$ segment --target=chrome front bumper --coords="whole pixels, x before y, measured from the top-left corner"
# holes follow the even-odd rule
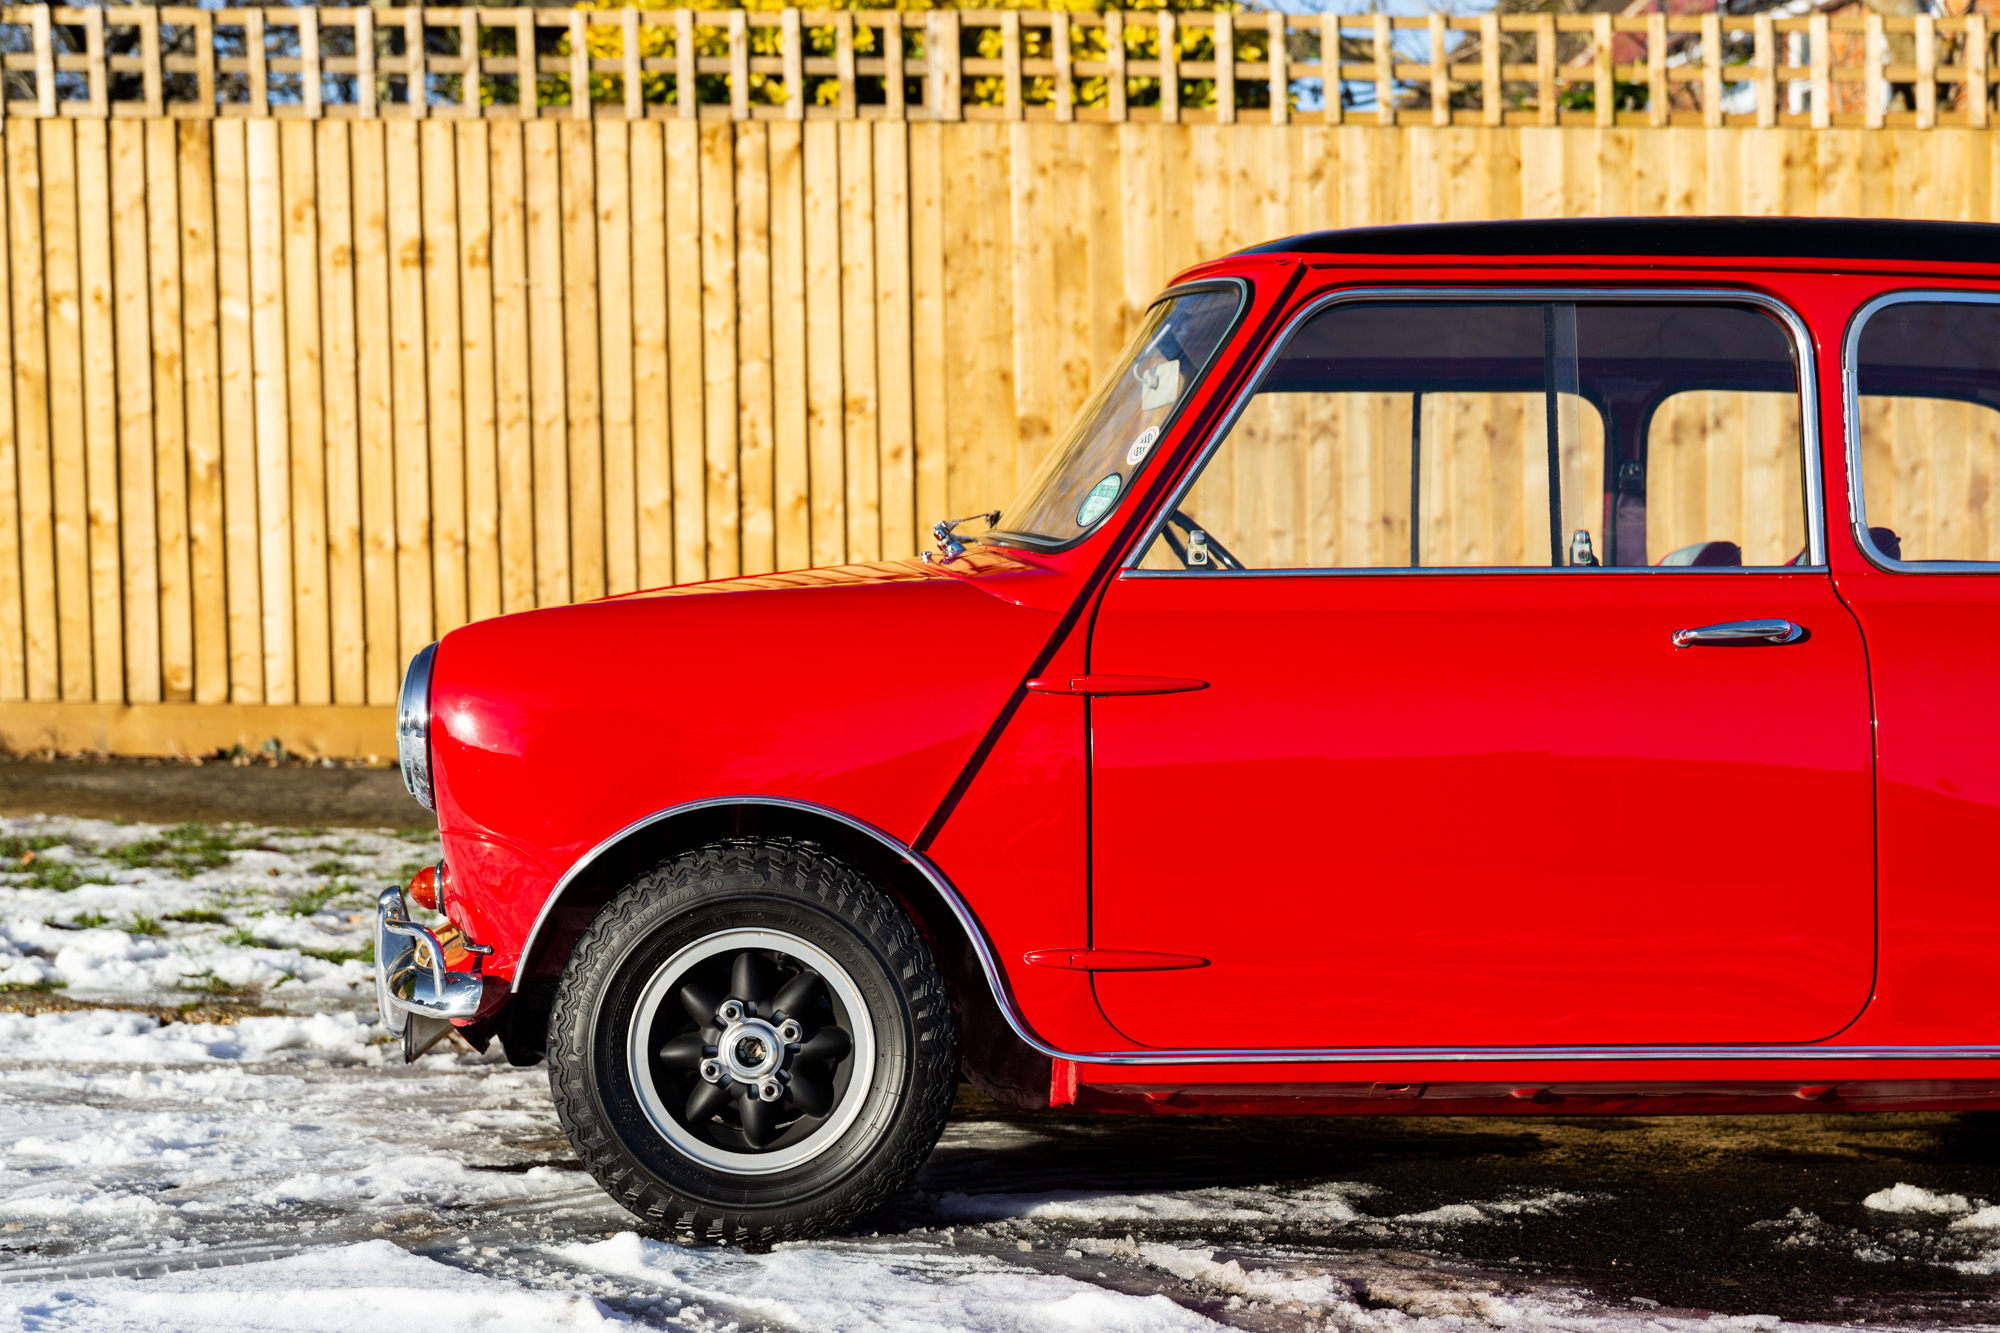
[[[478,973],[446,971],[445,947],[434,932],[408,918],[401,889],[388,888],[379,895],[374,937],[378,1005],[386,1032],[403,1034],[412,1017],[427,1021],[421,1025],[430,1030],[438,1023],[474,1017],[480,1008],[485,984]],[[439,1029],[434,1036],[427,1032],[425,1046],[443,1034]]]

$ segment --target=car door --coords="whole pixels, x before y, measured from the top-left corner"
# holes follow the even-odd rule
[[[1874,950],[1869,699],[1861,641],[1824,568],[1806,346],[1787,316],[1756,299],[1344,296],[1298,318],[1258,384],[1103,598],[1091,637],[1091,675],[1201,680],[1205,688],[1092,698],[1092,946],[1205,959],[1206,966],[1097,973],[1095,990],[1108,1020],[1141,1045],[1217,1049],[1811,1041],[1837,1032],[1867,1003]]]

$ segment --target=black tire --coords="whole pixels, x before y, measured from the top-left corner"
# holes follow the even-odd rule
[[[654,1228],[686,1238],[769,1244],[848,1227],[904,1190],[932,1150],[945,1123],[956,1086],[956,1042],[947,988],[909,915],[853,868],[806,845],[777,839],[717,842],[663,863],[626,886],[590,924],[567,962],[550,1020],[547,1051],[554,1104],[579,1160],[618,1202]],[[762,1036],[736,1037],[732,1053],[787,1063],[750,1081],[761,1065],[725,1063],[719,1038],[760,1024]],[[688,1016],[737,1004],[733,1026]],[[789,1044],[773,1035],[780,1019],[795,1023]],[[686,1061],[697,1051],[706,1054],[691,1076]]]

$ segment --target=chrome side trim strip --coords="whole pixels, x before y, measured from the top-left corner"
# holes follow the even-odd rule
[[[1892,559],[1876,549],[1868,534],[1862,485],[1858,411],[1858,385],[1857,362],[1859,340],[1869,319],[1882,309],[1898,304],[1921,302],[2000,305],[2000,295],[1990,291],[1919,289],[1883,294],[1864,304],[1852,317],[1844,338],[1841,368],[1850,523],[1857,546],[1867,560],[1885,570],[1902,573],[2000,574],[2000,562],[1935,561],[1915,562]]]
[[[1016,1037],[1040,1054],[1081,1064],[1124,1066],[1251,1065],[1377,1063],[1626,1062],[1816,1060],[2000,1060],[2000,1045],[1946,1046],[1712,1045],[1652,1046],[1370,1047],[1068,1051],[1046,1042],[1033,1032],[1016,1004],[990,944],[972,911],[938,868],[925,857],[874,826],[823,805],[786,798],[747,795],[705,799],[665,809],[633,822],[592,848],[560,880],[539,913],[522,954],[526,959],[561,893],[596,858],[634,832],[675,816],[717,806],[760,805],[796,810],[832,819],[877,841],[919,872],[949,907],[970,940],[999,1010]],[[518,969],[512,989],[518,991],[521,978]]]
[[[1143,572],[1148,576],[1211,578],[1214,574],[1172,570],[1138,571],[1139,562],[1258,390],[1271,364],[1303,322],[1332,305],[1361,302],[1412,301],[1519,303],[1546,302],[1601,304],[1638,300],[1668,304],[1730,304],[1755,306],[1780,319],[1791,335],[1798,370],[1801,416],[1803,465],[1808,541],[1806,564],[1781,567],[1788,572],[1824,572],[1827,561],[1821,449],[1817,415],[1817,373],[1811,337],[1802,319],[1786,305],[1765,293],[1739,288],[1457,288],[1349,287],[1317,297],[1295,312],[1276,335],[1227,412],[1221,417],[1179,481],[1121,565],[1120,576]],[[1405,574],[1522,573],[1571,575],[1579,572],[1634,573],[1657,567],[1635,566],[1602,567],[1595,570],[1535,566],[1522,569],[1516,567],[1258,570],[1236,571],[1238,577]],[[1766,567],[1746,572],[1773,572]]]

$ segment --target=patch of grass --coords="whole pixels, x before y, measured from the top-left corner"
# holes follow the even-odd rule
[[[205,970],[199,974],[184,975],[177,984],[176,989],[207,994],[234,994],[241,993],[242,989],[231,985],[214,974],[212,970]]]
[[[109,876],[100,872],[88,871],[73,862],[38,858],[25,869],[30,879],[26,886],[64,894],[86,884],[109,884],[113,882]]]
[[[372,939],[358,949],[319,949],[299,948],[295,951],[304,956],[337,965],[350,961],[358,961],[372,964],[374,960],[374,945]]]
[[[239,927],[221,936],[220,943],[234,947],[257,948],[273,947],[250,932],[247,927]]]
[[[65,844],[66,840],[60,836],[40,835],[24,837],[12,835],[0,836],[0,861],[11,861],[17,863],[31,863],[34,858],[28,854],[38,853],[49,848]]]
[[[128,934],[138,936],[163,936],[167,933],[161,922],[150,915],[135,912],[122,927]]]
[[[289,902],[286,908],[290,915],[297,917],[308,917],[316,914],[341,898],[354,894],[357,888],[350,880],[335,880],[316,889],[300,895]]]
[[[227,919],[221,912],[210,909],[192,909],[185,911],[168,914],[160,919],[164,921],[182,924],[227,924]]]
[[[142,839],[105,849],[101,854],[105,859],[127,867],[163,869],[180,878],[189,878],[203,871],[228,866],[233,853],[247,844],[229,828],[188,822],[167,830],[160,836]]]
[[[92,929],[105,927],[111,924],[111,918],[99,912],[87,911],[74,916],[66,925],[73,929]]]
[[[435,827],[409,827],[396,830],[394,836],[398,839],[409,842],[424,843],[436,841],[440,835]]]
[[[338,859],[328,859],[317,863],[308,868],[309,874],[320,876],[342,876],[349,873],[349,867],[342,861]]]
[[[18,982],[0,983],[0,994],[44,994],[67,987],[67,981],[45,979],[34,983]]]

